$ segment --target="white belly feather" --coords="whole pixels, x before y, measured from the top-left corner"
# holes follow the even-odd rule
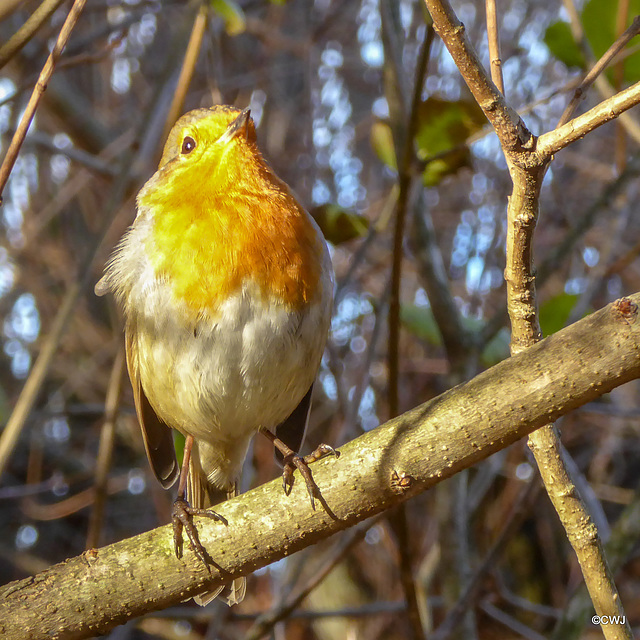
[[[209,320],[190,324],[184,320],[189,314],[167,313],[167,309],[175,306],[175,300],[170,300],[170,288],[143,279],[144,286],[133,287],[130,296],[139,296],[136,307],[145,311],[137,317],[132,335],[137,344],[139,374],[143,389],[158,416],[170,426],[198,439],[203,466],[211,482],[219,486],[230,486],[237,479],[250,439],[260,427],[273,429],[291,414],[314,381],[324,349],[330,316],[332,289],[331,271],[327,269],[319,301],[299,312],[290,311],[285,306],[266,299],[255,284],[248,283],[219,307],[213,323]]]

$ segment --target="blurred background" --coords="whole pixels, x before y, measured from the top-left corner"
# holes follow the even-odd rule
[[[156,169],[167,129],[181,112],[218,102],[251,108],[263,154],[320,223],[329,242],[337,279],[333,329],[316,386],[306,452],[322,441],[336,446],[429,399],[509,355],[504,281],[506,205],[511,183],[500,146],[417,0],[212,0],[206,3],[163,0],[93,0],[87,3],[45,94],[4,192],[0,216],[0,423],[5,424],[45,344],[55,355],[4,469],[0,489],[0,584],[23,577],[93,546],[104,545],[167,523],[174,491],[164,492],[150,474],[121,361],[122,324],[112,299],[96,298],[92,290],[115,243],[135,216],[135,193]],[[540,485],[525,442],[520,442],[408,503],[402,515],[370,522],[357,540],[349,531],[249,576],[246,600],[238,607],[185,605],[134,621],[112,632],[111,638],[250,638],[257,615],[277,606],[327,568],[333,568],[292,615],[263,632],[273,638],[418,638],[439,628],[434,638],[601,638],[581,589],[582,577],[559,521]],[[541,324],[546,335],[640,286],[639,114],[636,108],[625,121],[608,124],[557,155],[545,179],[535,246]],[[502,0],[498,7],[506,98],[536,135],[553,129],[585,71],[630,23],[640,1]],[[634,382],[571,414],[558,423],[574,474],[604,539],[609,541],[620,594],[632,625],[640,626],[639,483],[640,458],[638,384]],[[71,4],[60,0],[6,0],[0,4],[0,137],[3,155]],[[640,54],[634,41],[589,93],[581,110],[595,106],[604,94],[640,80]],[[243,491],[279,475],[270,443],[258,438],[250,451],[243,477]],[[488,61],[484,3],[455,1],[453,6],[486,66]],[[392,263],[402,250],[399,341],[390,348],[398,371],[390,376],[389,308]],[[182,105],[171,111],[188,51],[197,60]],[[34,15],[40,20],[16,50],[9,46]],[[394,248],[398,209],[405,214],[405,239]],[[478,585],[471,597],[459,600],[472,576]],[[418,611],[407,605],[407,589],[415,591]],[[351,545],[338,563],[331,560],[346,543]],[[108,407],[117,408],[114,421],[104,420]]]

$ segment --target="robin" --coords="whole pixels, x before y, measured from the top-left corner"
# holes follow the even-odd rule
[[[325,346],[331,318],[333,273],[327,246],[318,226],[263,158],[257,146],[255,128],[248,109],[218,106],[189,112],[178,120],[168,137],[158,169],[137,195],[137,216],[112,255],[95,290],[98,296],[113,290],[124,312],[127,365],[148,459],[157,478],[166,489],[180,479],[172,514],[176,555],[182,557],[182,534],[186,532],[191,549],[209,567],[192,518],[195,514],[222,520],[210,507],[238,494],[239,475],[251,439],[259,430],[271,440],[282,463],[285,494],[291,493],[294,468],[301,470],[313,507],[318,491],[307,464],[334,450],[324,444],[304,459],[296,453],[302,444],[310,407],[312,388]],[[245,593],[244,577],[195,598],[204,605],[220,594],[231,605],[241,601]],[[177,464],[171,428],[186,436],[182,468]]]

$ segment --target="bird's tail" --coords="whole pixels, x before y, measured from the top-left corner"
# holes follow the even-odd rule
[[[195,508],[207,509],[238,495],[237,485],[231,490],[218,489],[208,482],[206,475],[202,469],[199,452],[196,441],[191,453],[188,484],[188,499],[191,506]],[[240,603],[244,599],[246,590],[246,577],[235,578],[232,582],[220,586],[210,591],[203,592],[193,598],[198,605],[205,606],[218,596],[230,606]]]

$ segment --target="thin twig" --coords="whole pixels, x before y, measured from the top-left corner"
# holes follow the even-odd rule
[[[565,124],[570,120],[579,104],[584,98],[586,92],[596,79],[609,65],[621,50],[625,47],[628,42],[640,32],[640,16],[637,16],[633,21],[632,25],[616,40],[595,65],[594,65],[578,87],[576,88],[573,96],[562,115],[558,123],[556,128]]]
[[[521,636],[527,640],[545,640],[545,637],[535,631],[520,621],[500,609],[487,600],[480,603],[480,608],[488,615],[508,628],[512,631]]]
[[[588,67],[592,67],[597,63],[588,40],[585,35],[579,14],[575,5],[574,0],[562,0],[565,9],[569,17],[569,23],[574,39],[578,45],[584,57]],[[620,122],[629,136],[638,143],[640,143],[640,122],[629,113],[620,114]],[[603,74],[596,76],[594,86],[604,100],[613,96],[616,92]]]
[[[96,494],[95,487],[89,487],[54,503],[37,501],[32,495],[27,495],[21,505],[22,510],[26,516],[34,520],[45,521],[59,520],[86,508],[93,504]],[[130,477],[129,472],[110,477],[106,486],[106,495],[114,495],[126,491],[130,483]],[[55,481],[60,484],[60,477]]]
[[[166,139],[171,128],[180,115],[183,108],[185,97],[191,81],[202,45],[203,37],[207,27],[209,10],[207,4],[203,3],[200,7],[196,15],[190,37],[184,57],[173,99],[167,116],[167,120],[162,137],[162,141]]]
[[[55,45],[44,66],[24,112],[23,116],[10,144],[0,169],[0,205],[2,202],[2,194],[34,115],[38,105],[54,70],[56,64],[84,7],[86,0],[75,0],[61,29]]]
[[[416,211],[412,218],[412,230],[409,241],[418,269],[418,277],[427,294],[432,312],[443,342],[451,372],[451,387],[468,378],[472,369],[472,363],[475,359],[469,334],[464,328],[460,312],[453,296],[443,257],[438,244],[431,214],[427,207],[421,194]]]
[[[399,159],[398,176],[399,191],[396,210],[393,245],[389,312],[388,365],[388,397],[390,417],[395,417],[399,411],[399,346],[400,324],[400,289],[404,251],[404,238],[406,218],[409,205],[409,197],[413,180],[411,171],[414,155],[414,139],[417,131],[419,106],[432,43],[434,38],[434,31],[432,27],[428,27],[423,41],[416,68],[407,127],[396,127],[396,133],[405,137],[395,143],[396,148],[403,152],[396,155]],[[400,577],[408,609],[408,614],[413,636],[416,640],[423,637],[424,633],[420,616],[412,567],[412,559],[409,530],[405,505],[400,505],[388,519],[396,538],[400,560]]]
[[[558,151],[573,143],[604,124],[618,117],[626,111],[640,103],[640,81],[630,87],[605,100],[592,109],[557,128],[540,136],[537,143],[537,151],[545,157],[550,158]]]
[[[258,640],[266,635],[274,628],[277,623],[287,619],[301,604],[307,597],[333,570],[348,554],[358,544],[363,540],[370,528],[379,522],[382,518],[378,517],[351,531],[332,553],[330,558],[325,559],[321,570],[316,573],[305,585],[299,588],[287,598],[286,602],[260,616],[246,634],[243,640]]]
[[[538,482],[531,482],[522,488],[515,500],[514,504],[494,542],[486,554],[481,564],[475,571],[455,605],[448,611],[445,618],[429,640],[446,640],[456,628],[462,619],[465,611],[471,606],[471,602],[477,592],[483,578],[490,569],[494,567],[501,554],[506,548],[506,543],[515,532],[525,517],[529,515],[529,511],[539,494],[540,486]]]
[[[4,67],[11,58],[25,46],[37,32],[46,21],[65,0],[43,0],[42,4],[33,12],[22,26],[0,49],[0,69]]]
[[[502,70],[502,64],[500,47],[499,32],[497,21],[496,0],[485,0],[486,14],[487,32],[491,74],[492,79],[498,89],[503,95],[505,94]]]
[[[18,255],[33,246],[33,243],[48,226],[74,198],[87,186],[94,177],[90,170],[83,168],[62,184],[54,197],[38,211],[36,215],[26,220],[23,235],[24,240],[22,248],[14,248],[14,255]],[[133,133],[131,128],[127,130],[110,143],[98,156],[93,156],[82,151],[83,157],[88,156],[92,158],[94,163],[98,163],[105,169],[110,166],[109,173],[115,177],[118,170],[114,159],[131,146]],[[62,149],[59,153],[65,153]]]
[[[615,123],[615,162],[618,172],[622,171],[626,165],[627,136],[623,125],[619,121]],[[620,0],[618,3],[616,19],[616,34],[618,40],[625,35],[625,27],[627,23],[629,15],[629,4],[630,0]],[[620,91],[624,83],[625,67],[623,57],[618,57],[613,69],[614,83],[615,90]],[[637,21],[635,32],[637,34],[640,29],[640,16],[636,16],[632,24],[632,28]]]
[[[517,113],[508,106],[502,94],[488,75],[468,37],[464,26],[457,17],[448,0],[423,0],[433,20],[434,28],[444,43],[461,73],[463,78],[488,120],[493,126],[505,152],[516,152],[531,148],[533,141],[532,135],[524,126]]]
[[[95,498],[89,521],[86,548],[90,549],[99,546],[104,509],[107,492],[108,474],[110,470],[115,437],[115,427],[123,386],[123,375],[125,366],[124,345],[120,346],[114,362],[109,382],[105,403],[105,418],[101,431],[98,452],[96,462],[94,487],[95,491]]]
[[[400,297],[400,286],[402,275],[403,249],[405,225],[412,180],[411,168],[414,156],[414,140],[418,124],[418,115],[424,80],[434,35],[433,27],[428,27],[426,33],[417,63],[407,130],[402,145],[395,145],[403,151],[399,169],[398,181],[399,189],[394,230],[389,315],[389,344],[388,348],[389,386],[389,412],[391,417],[395,417],[399,410],[398,388],[399,368]]]

